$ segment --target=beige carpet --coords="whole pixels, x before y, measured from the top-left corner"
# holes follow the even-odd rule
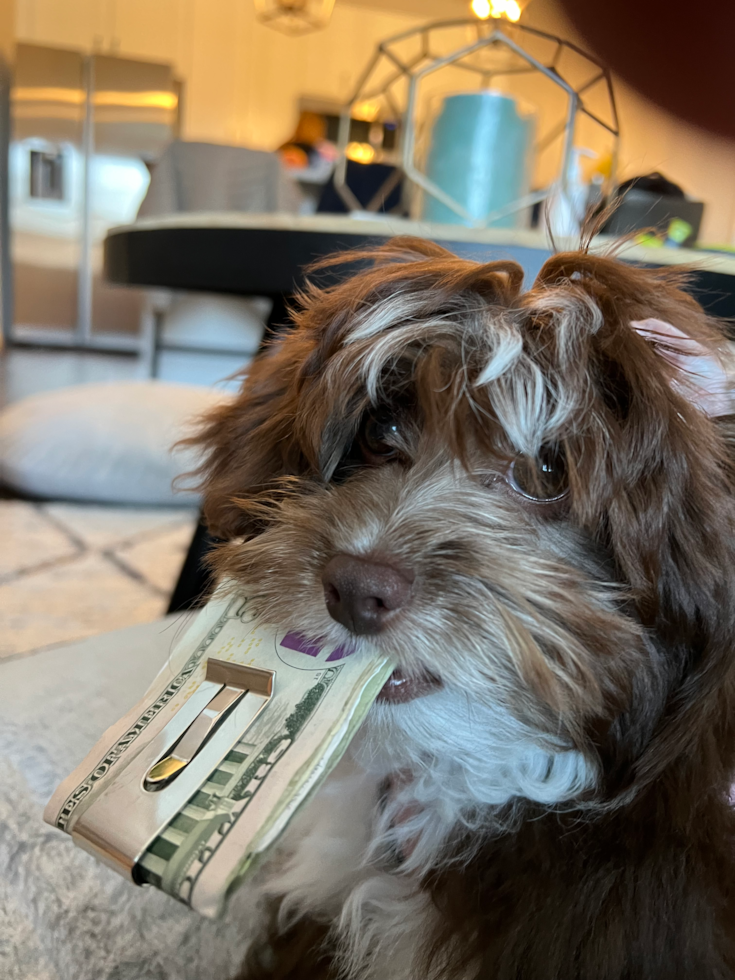
[[[13,500],[0,500],[0,658],[14,657],[101,633],[156,619],[164,614],[193,532],[196,512],[183,509],[114,507],[60,503],[39,504]]]

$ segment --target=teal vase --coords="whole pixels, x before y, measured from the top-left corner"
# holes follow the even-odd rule
[[[445,98],[433,128],[425,173],[433,182],[466,210],[473,220],[485,220],[489,214],[517,200],[528,193],[534,129],[533,117],[520,113],[516,100],[500,93],[487,91],[453,95]],[[424,191],[421,218],[432,222],[472,225],[474,221],[465,219]],[[493,222],[491,227],[514,228],[527,224],[528,211],[518,211]]]

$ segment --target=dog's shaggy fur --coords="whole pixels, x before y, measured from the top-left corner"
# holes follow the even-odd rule
[[[306,291],[291,330],[253,365],[238,401],[211,416],[201,434],[207,519],[224,542],[216,557],[219,572],[236,578],[256,598],[264,617],[312,635],[344,642],[348,631],[328,615],[320,576],[335,554],[357,555],[399,568],[413,579],[411,599],[369,642],[390,655],[408,676],[440,680],[428,695],[400,704],[375,704],[353,750],[294,826],[263,887],[278,907],[269,941],[252,950],[243,976],[523,980],[663,980],[735,977],[735,816],[727,798],[735,764],[735,571],[733,475],[727,452],[726,422],[709,419],[687,396],[687,382],[631,324],[651,316],[666,321],[714,352],[723,338],[695,302],[662,275],[576,252],[549,259],[530,292],[522,292],[522,269],[510,262],[475,265],[424,241],[398,239],[373,256],[375,264],[335,287]]]

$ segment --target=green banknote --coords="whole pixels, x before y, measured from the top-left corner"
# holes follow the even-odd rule
[[[344,645],[329,644],[292,630],[261,624],[251,602],[224,586],[200,614],[140,702],[126,716],[110,728],[81,765],[58,787],[46,809],[45,820],[72,835],[75,842],[138,884],[151,884],[206,915],[217,915],[232,888],[245,881],[297,812],[339,760],[392,669],[385,657]],[[169,784],[152,788],[145,779],[157,761],[174,749],[208,709],[214,688],[207,680],[208,662],[255,667],[272,675],[272,693],[257,711],[247,693]]]

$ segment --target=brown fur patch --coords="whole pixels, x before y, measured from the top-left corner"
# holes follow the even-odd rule
[[[310,919],[301,919],[286,930],[278,929],[278,908],[276,902],[272,910],[267,928],[261,940],[251,947],[239,973],[233,980],[339,980],[333,969],[328,944],[329,926]]]

